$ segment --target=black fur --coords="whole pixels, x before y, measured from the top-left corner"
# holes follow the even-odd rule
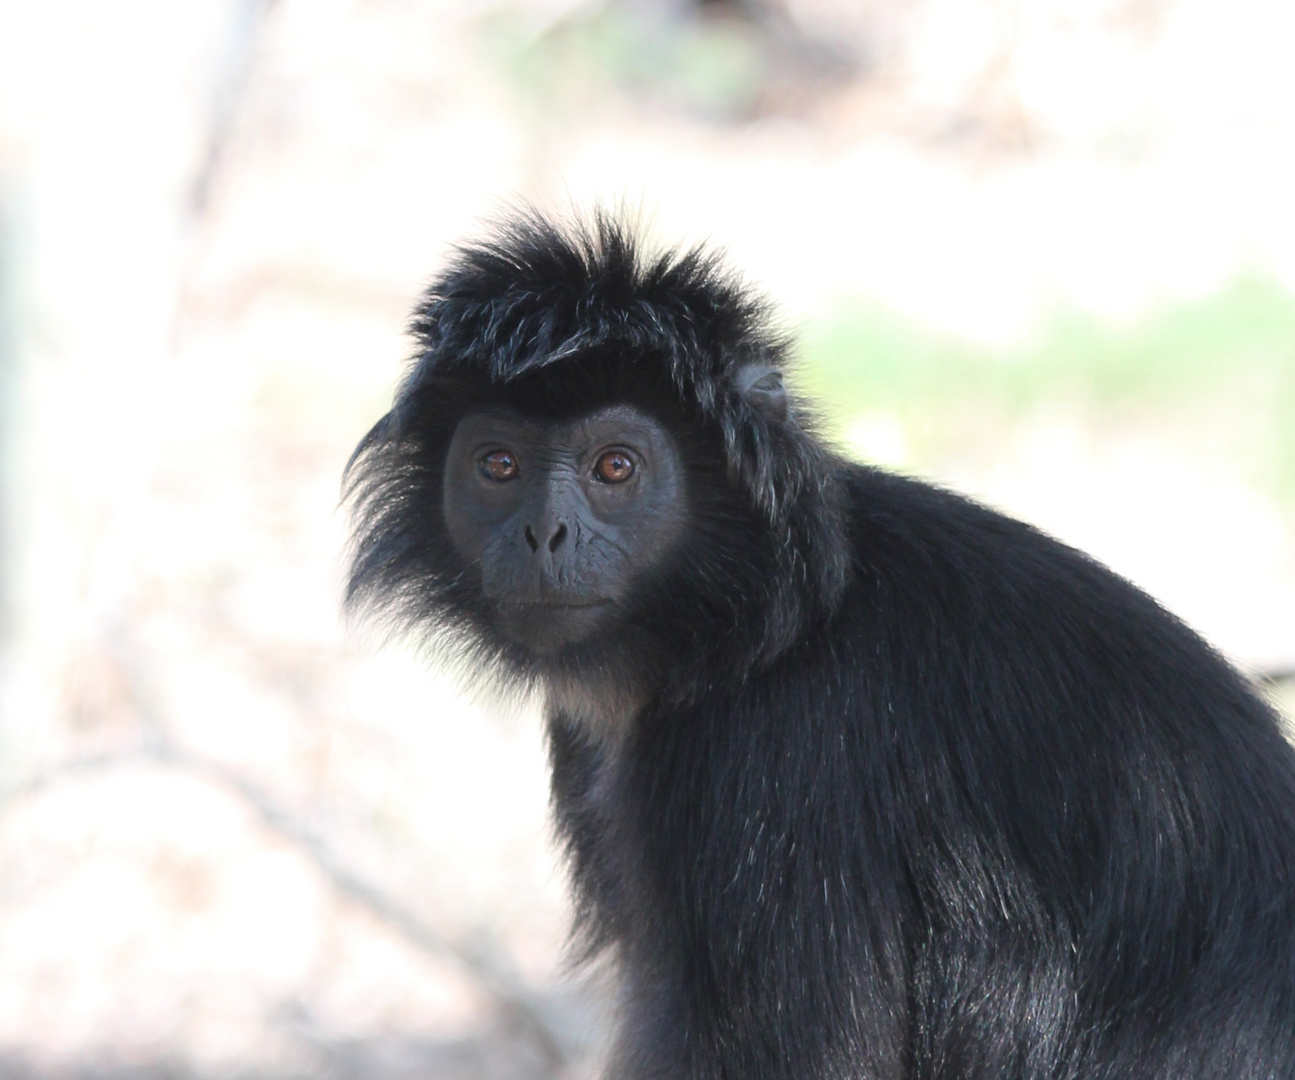
[[[1295,1078],[1295,758],[1272,711],[1207,644],[1135,588],[1067,546],[951,493],[833,458],[792,413],[762,409],[734,389],[752,364],[783,367],[787,351],[762,309],[710,255],[697,251],[644,259],[626,229],[605,218],[567,229],[522,215],[485,244],[466,248],[430,289],[412,322],[420,352],[392,410],[361,443],[348,475],[358,517],[351,601],[373,600],[490,666],[530,680],[605,675],[619,664],[646,664],[652,693],[624,731],[601,732],[556,708],[549,717],[555,815],[570,855],[580,923],[591,950],[614,949],[627,983],[614,1077],[779,1080],[1187,1080]],[[438,497],[445,446],[464,411],[495,400],[562,414],[623,399],[670,422],[693,470],[692,527],[670,570],[641,589],[624,635],[542,663],[490,635],[479,591],[447,540]]]

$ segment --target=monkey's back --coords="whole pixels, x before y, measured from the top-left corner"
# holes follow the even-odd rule
[[[1272,709],[1200,638],[1138,590],[1092,560],[1020,523],[929,486],[862,469],[850,474],[857,577],[846,603],[840,639],[862,642],[855,714],[890,751],[901,862],[927,922],[917,936],[906,930],[919,1075],[934,1074],[955,1045],[962,1064],[949,1075],[991,1075],[986,1046],[1001,1045],[1006,1073],[1033,1075],[1049,1060],[1072,1062],[1077,1076],[1295,1076],[1295,756]]]
[[[560,716],[552,718],[555,807],[569,845],[585,929],[621,950],[631,973],[620,1057],[624,1076],[1063,1078],[1295,1077],[1295,757],[1270,708],[1198,637],[1126,581],[1041,533],[947,492],[882,473],[850,466],[848,515],[856,566],[837,615],[743,685],[682,707],[651,706],[619,754],[598,746]]]

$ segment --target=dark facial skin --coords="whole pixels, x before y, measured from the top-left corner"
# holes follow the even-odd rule
[[[443,508],[449,534],[468,566],[479,567],[484,594],[494,603],[499,625],[510,637],[541,655],[590,638],[613,623],[636,581],[660,564],[682,532],[687,517],[683,465],[675,442],[659,421],[631,407],[615,404],[567,422],[537,419],[501,409],[469,414],[458,425],[447,453]]]

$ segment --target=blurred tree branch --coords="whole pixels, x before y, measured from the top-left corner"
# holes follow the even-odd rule
[[[193,218],[200,219],[205,214],[223,163],[232,131],[251,76],[261,32],[267,16],[277,0],[235,0],[232,31],[213,95],[201,163],[190,189],[188,210]]]
[[[165,722],[137,654],[120,625],[107,635],[109,650],[126,683],[141,733],[135,745],[121,750],[70,757],[52,765],[0,795],[0,814],[10,807],[49,788],[84,775],[140,764],[151,764],[178,770],[235,794],[254,813],[261,826],[287,841],[304,854],[336,893],[359,905],[422,953],[455,964],[490,999],[506,1025],[524,1037],[539,1053],[546,1077],[561,1078],[573,1057],[546,1017],[541,998],[514,974],[513,968],[495,947],[456,941],[443,934],[375,882],[340,860],[326,836],[288,809],[265,788],[234,766],[187,749],[167,734]]]

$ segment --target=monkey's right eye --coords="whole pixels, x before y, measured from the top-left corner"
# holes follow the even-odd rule
[[[485,455],[480,461],[479,466],[482,473],[488,478],[496,482],[506,482],[515,479],[519,474],[519,469],[515,456],[507,450],[495,450]]]

